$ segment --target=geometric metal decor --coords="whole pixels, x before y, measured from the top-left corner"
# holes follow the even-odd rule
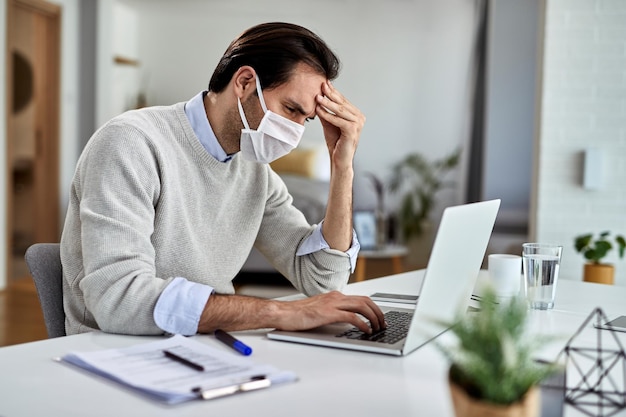
[[[560,355],[566,355],[565,364],[568,376],[565,391],[565,402],[588,416],[611,416],[626,408],[626,354],[614,329],[603,330],[598,327],[605,324],[609,321],[601,308],[596,308],[567,343]],[[579,339],[580,334],[593,320],[596,331],[594,347]],[[576,382],[570,386],[570,380]]]

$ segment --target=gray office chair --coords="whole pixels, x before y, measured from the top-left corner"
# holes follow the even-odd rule
[[[38,243],[30,246],[25,253],[25,259],[34,281],[43,313],[45,324],[49,339],[66,335],[65,328],[65,315],[63,305],[63,292],[62,283],[63,279],[61,262],[60,257],[60,244],[56,243]]]

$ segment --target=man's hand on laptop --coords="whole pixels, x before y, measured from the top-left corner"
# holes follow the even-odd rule
[[[294,301],[287,301],[269,300],[248,296],[214,294],[210,296],[201,316],[198,326],[198,333],[209,333],[219,328],[227,331],[244,330],[263,328],[274,328],[293,331],[306,330],[328,324],[339,323],[350,323],[362,331],[368,333],[375,332],[385,328],[384,315],[380,309],[368,296],[348,296],[336,291]],[[363,317],[370,322],[364,321]]]
[[[366,333],[376,332],[386,327],[383,313],[380,309],[368,296],[353,296],[345,295],[337,291],[317,295],[304,299],[292,301],[277,302],[279,310],[277,328],[281,330],[293,331],[298,330],[306,330],[328,324],[339,323],[349,323]],[[362,320],[361,316],[368,320],[370,324]]]

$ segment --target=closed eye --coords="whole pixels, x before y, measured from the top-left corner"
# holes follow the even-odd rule
[[[296,117],[301,116],[305,116],[305,122],[313,121],[316,117],[314,113],[312,116],[307,116],[307,114],[312,114],[306,112],[303,108],[292,100],[288,100],[288,103],[284,104],[284,108],[291,116]]]

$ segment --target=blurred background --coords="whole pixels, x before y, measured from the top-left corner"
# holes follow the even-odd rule
[[[409,154],[418,153],[428,160],[435,161],[460,148],[460,160],[444,177],[451,185],[437,193],[427,220],[436,225],[444,206],[500,197],[503,201],[489,252],[519,252],[522,241],[560,242],[564,247],[560,277],[581,280],[584,258],[573,250],[574,236],[589,232],[626,233],[626,57],[626,2],[615,0],[263,0],[0,0],[0,54],[6,63],[0,67],[0,79],[6,80],[0,100],[0,156],[5,163],[0,171],[0,192],[2,196],[0,233],[0,290],[29,275],[22,261],[25,248],[36,241],[58,241],[67,205],[69,187],[78,156],[92,133],[107,120],[124,111],[148,105],[166,105],[187,100],[205,88],[217,62],[231,40],[248,27],[266,21],[285,21],[300,24],[319,34],[339,55],[344,68],[334,84],[368,116],[355,161],[355,209],[375,210],[377,194],[369,179],[371,173],[384,184],[386,215],[391,218],[398,212],[400,196],[388,190],[393,166]],[[324,144],[319,123],[309,124],[302,146],[316,147]],[[616,285],[626,285],[626,268],[613,252],[609,260],[616,262]],[[421,254],[413,252],[406,259],[407,269],[422,266]]]

